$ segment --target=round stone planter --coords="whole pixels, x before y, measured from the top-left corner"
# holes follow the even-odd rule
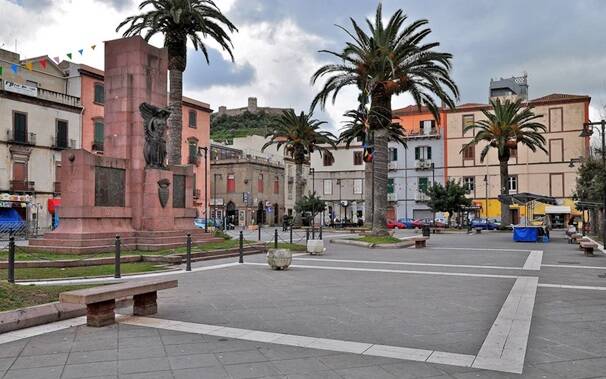
[[[284,270],[288,268],[292,262],[292,251],[288,249],[269,249],[267,253],[267,262],[269,266],[273,269],[278,270]]]
[[[313,255],[324,255],[325,249],[323,240],[313,240],[311,239],[307,241],[307,252]]]

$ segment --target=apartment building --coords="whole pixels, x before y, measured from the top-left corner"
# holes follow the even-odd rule
[[[61,165],[61,150],[71,148],[80,148],[82,139],[80,124],[82,109],[80,98],[69,94],[67,78],[61,68],[46,56],[22,60],[19,54],[0,49],[0,129],[0,204],[0,217],[17,212],[20,218],[34,228],[42,231],[51,228],[54,209],[58,205],[61,191],[60,169]]]
[[[526,77],[515,77],[491,82],[490,93],[492,98],[497,97],[515,99],[520,97],[533,107],[535,113],[544,116],[538,120],[548,128],[545,134],[547,153],[541,151],[533,152],[521,144],[514,150],[509,163],[509,174],[507,192],[511,194],[527,192],[540,195],[554,197],[559,205],[532,204],[533,215],[550,217],[553,225],[564,225],[569,217],[577,214],[572,197],[576,183],[577,169],[574,165],[574,161],[587,156],[589,149],[589,138],[579,136],[585,122],[589,121],[589,96],[566,94],[550,94],[530,100],[526,98],[528,91]],[[445,146],[444,150],[446,167],[445,176],[463,181],[470,194],[478,217],[501,218],[499,197],[500,189],[499,163],[496,152],[492,148],[484,161],[480,163],[480,153],[486,144],[482,144],[462,150],[463,145],[470,141],[473,136],[474,130],[462,133],[465,126],[484,119],[483,110],[491,110],[488,104],[461,104],[455,110],[445,110]],[[514,224],[527,218],[525,206],[511,205],[510,211]]]

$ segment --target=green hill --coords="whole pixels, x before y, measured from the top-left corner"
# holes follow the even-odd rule
[[[262,111],[257,113],[251,113],[247,111],[237,116],[230,116],[225,114],[221,115],[214,113],[211,116],[211,128],[210,132],[211,138],[215,141],[221,142],[238,137],[245,137],[251,135],[260,135],[265,136],[268,130],[272,129],[271,127],[280,116],[268,114]]]

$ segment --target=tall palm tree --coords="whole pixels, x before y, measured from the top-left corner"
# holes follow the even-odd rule
[[[128,17],[117,27],[116,32],[128,25],[122,36],[144,35],[144,39],[148,41],[154,35],[159,33],[164,35],[164,45],[168,51],[168,62],[170,86],[169,93],[169,107],[171,114],[168,120],[169,127],[168,146],[168,163],[174,165],[181,165],[182,113],[182,77],[187,65],[187,41],[190,40],[195,50],[201,50],[207,63],[209,63],[207,47],[202,38],[210,38],[219,44],[223,50],[227,51],[233,61],[232,44],[231,39],[225,28],[231,33],[238,30],[222,13],[212,0],[143,0],[138,9],[142,11],[146,7],[151,5],[151,9],[138,15]]]
[[[262,152],[271,145],[275,145],[278,151],[282,146],[286,154],[292,158],[296,166],[295,191],[295,204],[303,198],[305,182],[302,177],[303,173],[303,165],[308,161],[311,154],[317,151],[321,154],[331,154],[329,148],[324,145],[335,148],[335,137],[331,132],[319,130],[321,126],[327,123],[313,118],[313,114],[311,112],[307,114],[303,111],[298,115],[291,109],[283,111],[281,116],[273,126],[274,130],[265,137],[272,137],[262,146]],[[295,224],[300,224],[301,215],[297,213],[295,219]]]
[[[436,102],[435,96],[449,107],[454,107],[454,98],[458,98],[458,88],[450,76],[452,54],[435,51],[440,44],[436,42],[426,43],[422,41],[431,33],[427,20],[418,20],[406,25],[407,16],[401,10],[397,10],[385,24],[382,18],[382,7],[379,3],[374,20],[366,20],[368,31],[363,30],[355,20],[351,19],[352,31],[340,26],[351,38],[341,52],[321,50],[339,59],[340,63],[324,65],[312,75],[312,84],[324,77],[328,77],[313,102],[312,106],[319,104],[323,107],[329,98],[334,102],[341,90],[347,86],[355,86],[370,96],[369,129],[372,133],[374,149],[373,160],[374,205],[372,221],[373,234],[387,234],[385,214],[387,206],[387,158],[388,128],[392,122],[391,98],[395,95],[409,93],[418,106],[427,106],[439,122],[439,107]]]
[[[481,110],[486,120],[481,120],[464,128],[464,133],[471,130],[475,129],[475,134],[472,140],[463,146],[461,152],[468,147],[477,145],[481,142],[487,142],[481,151],[480,161],[483,162],[487,154],[492,148],[496,149],[500,168],[500,192],[503,196],[508,194],[508,180],[509,176],[508,165],[512,150],[517,149],[518,144],[526,145],[533,153],[539,149],[547,153],[545,146],[545,139],[541,133],[546,133],[546,127],[535,120],[544,116],[534,114],[531,106],[523,106],[521,98],[514,102],[506,99],[504,103],[498,98],[489,102],[493,110]],[[512,222],[508,204],[501,202],[501,217],[503,225],[508,225]]]

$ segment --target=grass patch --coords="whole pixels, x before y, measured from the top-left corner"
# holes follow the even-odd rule
[[[402,242],[401,240],[392,236],[364,236],[357,239],[357,240],[369,243],[376,244],[392,244]]]
[[[297,244],[293,243],[294,244],[288,243],[278,243],[278,248],[283,249],[289,249],[295,251],[306,251],[306,246],[301,244]],[[274,244],[272,244],[267,247],[272,248],[273,248]]]
[[[102,265],[98,266],[79,267],[59,268],[19,268],[15,269],[15,276],[16,280],[40,279],[68,278],[77,277],[88,277],[110,275],[114,275],[114,265]],[[121,264],[121,273],[124,274],[149,272],[162,270],[167,267],[149,262],[139,262],[137,263],[125,263]],[[0,272],[0,279],[7,280],[7,270],[3,268]]]
[[[60,293],[67,291],[91,287],[91,285],[65,286],[26,286],[10,284],[5,282],[0,282],[0,311],[4,311],[32,306],[57,301]]]

